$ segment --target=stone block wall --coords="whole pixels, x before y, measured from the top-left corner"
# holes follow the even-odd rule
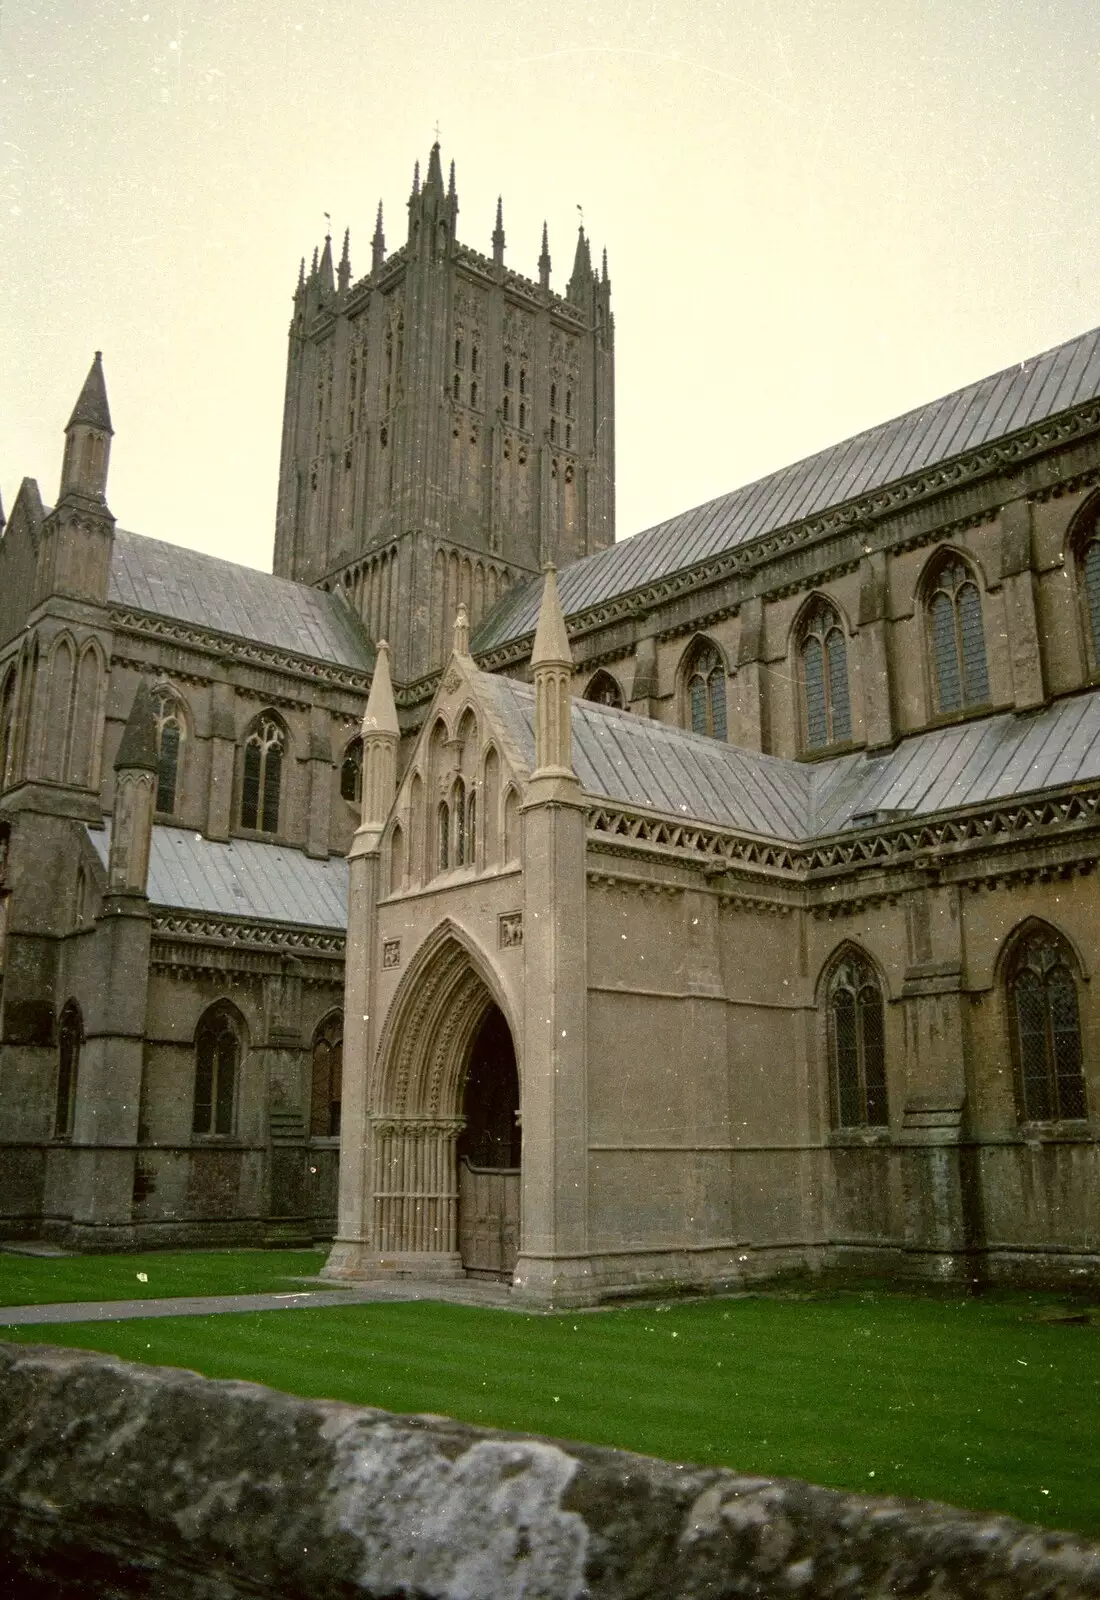
[[[840,1493],[792,1480],[744,1477],[728,1470],[679,1466],[620,1452],[474,1428],[439,1417],[401,1417],[333,1402],[303,1400],[246,1383],[209,1381],[189,1372],[126,1364],[110,1356],[32,1346],[0,1345],[0,1590],[32,1600],[149,1595],[161,1600],[233,1600],[237,1596],[320,1600],[415,1595],[425,1599],[640,1600],[644,1597],[936,1596],[938,1600],[1024,1600],[1100,1596],[1100,1546],[1001,1517],[971,1515],[937,1504]]]

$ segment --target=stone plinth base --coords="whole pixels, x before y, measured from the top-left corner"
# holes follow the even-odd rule
[[[337,1241],[333,1245],[320,1277],[336,1280],[363,1280],[412,1279],[431,1281],[461,1279],[466,1275],[459,1253],[429,1252],[380,1252],[375,1248],[358,1241]]]

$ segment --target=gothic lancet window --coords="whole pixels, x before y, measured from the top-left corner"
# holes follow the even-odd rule
[[[154,692],[154,699],[158,760],[156,811],[170,816],[176,813],[179,782],[181,750],[184,733],[184,719],[175,697],[167,689]]]
[[[803,694],[803,729],[806,748],[812,751],[851,740],[852,730],[845,637],[837,613],[826,601],[819,600],[814,602],[802,625],[800,651],[801,674]]]
[[[1087,1115],[1077,988],[1068,952],[1062,940],[1050,929],[1041,926],[1025,936],[1014,953],[1008,976],[1009,1009],[1017,1062],[1022,1118],[1027,1121],[1081,1119]]]
[[[361,803],[362,793],[363,745],[361,737],[356,737],[346,748],[341,765],[340,774],[340,796],[349,803],[357,805]]]
[[[273,717],[266,715],[260,718],[246,739],[244,753],[241,814],[241,826],[273,834],[278,831],[282,769],[286,738],[283,728]]]
[[[952,556],[940,566],[928,591],[927,611],[937,712],[948,713],[986,704],[990,699],[980,593],[971,571],[961,559]]]
[[[334,1015],[324,1021],[314,1035],[312,1055],[312,1082],[310,1132],[313,1137],[337,1137],[340,1132],[343,1028],[341,1015]]]
[[[461,778],[456,781],[452,791],[451,812],[454,830],[454,847],[453,858],[455,867],[467,864],[467,817],[465,799],[465,787]]]
[[[62,1137],[72,1134],[80,1056],[83,1039],[81,1011],[75,1001],[69,1001],[62,1010],[58,1025],[58,1073],[55,1112],[55,1135]]]
[[[687,698],[692,731],[725,741],[727,733],[725,668],[717,649],[708,642],[698,647],[690,660],[686,677]]]
[[[450,862],[450,808],[445,800],[439,805],[437,822],[438,830],[438,871],[442,872],[448,869]]]
[[[195,1134],[229,1136],[234,1132],[237,1085],[241,1055],[241,1030],[233,1008],[220,1001],[204,1014],[195,1032],[195,1082],[192,1129]]]
[[[840,960],[830,974],[826,988],[828,1048],[834,1118],[838,1128],[887,1126],[888,1122],[883,1001],[877,977],[867,960],[851,951]]]

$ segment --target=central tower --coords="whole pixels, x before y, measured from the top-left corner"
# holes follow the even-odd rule
[[[595,272],[582,228],[565,297],[552,293],[546,227],[535,282],[505,269],[502,209],[499,200],[490,258],[458,243],[454,164],[445,188],[438,143],[433,145],[424,182],[414,172],[406,243],[386,257],[380,204],[368,276],[352,283],[347,234],[335,271],[330,240],[299,277],[290,329],[274,563],[275,573],[331,589],[339,581],[374,639],[389,638],[396,681],[408,687],[439,672],[449,654],[453,617],[464,602],[474,623],[516,581],[606,547],[614,540],[613,322],[606,262]]]

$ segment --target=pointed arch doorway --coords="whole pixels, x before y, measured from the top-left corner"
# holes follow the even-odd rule
[[[518,1071],[514,1037],[503,1009],[507,1003],[487,956],[447,920],[425,942],[403,978],[383,1032],[372,1097],[373,1242],[384,1267],[433,1278],[471,1275],[511,1278],[519,1243],[521,1191]]]
[[[520,1220],[521,1136],[519,1121],[519,1082],[514,1048],[506,1020],[496,1004],[491,1004],[472,1042],[466,1070],[462,1106],[464,1125],[457,1142],[459,1201],[459,1249],[464,1269],[469,1276],[511,1279],[518,1253]]]

